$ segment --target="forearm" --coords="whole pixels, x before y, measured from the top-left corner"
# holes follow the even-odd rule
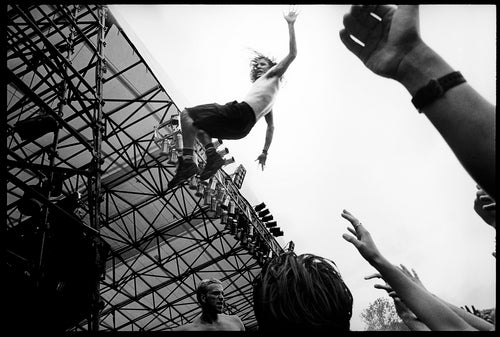
[[[445,304],[458,315],[469,324],[475,328],[481,331],[489,331],[494,329],[494,325],[479,317],[460,308],[436,296],[434,296]]]
[[[430,330],[423,322],[416,318],[412,317],[401,317],[401,318],[406,326],[412,331],[430,331]]]
[[[288,23],[289,37],[289,55],[293,57],[294,59],[297,54],[297,50],[296,39],[295,34],[294,23]]]
[[[423,288],[405,276],[403,272],[383,257],[379,257],[370,263],[377,269],[383,278],[391,287],[412,312],[429,328],[434,331],[441,330],[471,330],[472,328],[457,315],[446,305],[437,299],[431,294]]]
[[[274,131],[274,126],[268,126],[266,132],[265,142],[263,150],[267,153],[267,152],[269,149],[272,142]]]
[[[489,194],[494,198],[496,197],[495,182],[495,107],[487,101],[466,82],[450,89],[440,98],[423,108],[424,113],[446,141],[458,159],[474,180]],[[432,79],[437,79],[455,70],[448,63],[432,49],[422,42],[413,49],[403,60],[400,65],[395,79],[405,86],[408,91],[412,96]]]

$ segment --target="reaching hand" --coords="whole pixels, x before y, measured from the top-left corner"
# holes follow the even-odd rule
[[[299,13],[300,12],[295,9],[295,6],[290,6],[288,13],[283,13],[285,20],[289,23],[294,23]]]
[[[478,190],[476,193],[476,198],[474,202],[474,209],[479,216],[488,224],[496,229],[496,204],[495,200],[490,197],[480,186],[477,186]]]
[[[264,169],[267,157],[267,154],[263,153],[262,153],[257,157],[256,161],[258,161],[262,168],[262,172]]]
[[[419,277],[415,270],[414,269],[410,269],[413,271],[411,272],[402,264],[400,264],[400,270],[402,270],[404,274],[408,277],[413,281],[422,287],[422,288],[427,290],[419,278]]]
[[[398,315],[403,321],[412,320],[418,320],[417,316],[411,311],[392,288],[389,284],[385,283],[386,284],[375,284],[374,287],[378,289],[382,289],[386,291],[390,297],[392,297],[394,302],[395,308]],[[366,280],[374,278],[378,278],[383,279],[379,272],[371,275],[365,277],[365,281]]]
[[[366,67],[378,75],[395,79],[398,74],[398,68],[405,57],[417,46],[423,43],[420,36],[419,27],[419,5],[401,5],[396,8],[386,5],[353,5],[350,12],[344,16],[343,21],[345,28],[340,31],[340,37],[345,46],[360,59]],[[351,39],[350,34],[362,42],[364,47]],[[372,12],[382,20],[380,20],[371,15]]]
[[[356,218],[352,214],[345,210],[344,209],[341,216],[351,222],[354,228],[354,229],[349,227],[347,228],[354,236],[343,234],[342,237],[347,241],[353,244],[358,250],[363,257],[371,264],[375,263],[376,260],[382,256],[375,245],[374,241],[372,239],[370,234]]]

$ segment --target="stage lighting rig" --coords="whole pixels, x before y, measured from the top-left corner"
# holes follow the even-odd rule
[[[182,149],[182,134],[179,125],[179,115],[172,115],[170,120],[165,121],[154,127],[154,131],[153,140],[160,150],[160,155],[164,155],[168,156],[168,164],[176,164],[181,153]]]
[[[266,208],[266,204],[263,202],[253,207],[256,212],[260,220],[267,228],[276,226],[277,222],[276,221],[272,221],[274,218],[272,214],[270,213],[269,209]]]
[[[270,232],[276,237],[283,236],[284,234],[283,230],[282,232],[279,227],[272,227],[274,228],[270,228]]]
[[[237,168],[233,174],[233,182],[238,189],[241,189],[242,184],[246,174],[246,170],[242,164],[240,164]]]
[[[54,117],[44,114],[39,115],[16,123],[14,129],[19,135],[23,140],[32,141],[48,133],[57,131],[58,127],[58,124]]]

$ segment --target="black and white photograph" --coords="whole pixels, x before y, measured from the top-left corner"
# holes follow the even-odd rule
[[[6,108],[5,147],[6,225],[2,231],[2,273],[6,292],[3,330],[18,333],[231,331],[295,333],[353,331],[495,331],[496,303],[496,4],[357,5],[333,4],[6,4]]]

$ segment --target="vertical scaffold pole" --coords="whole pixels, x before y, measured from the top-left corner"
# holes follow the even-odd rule
[[[102,136],[104,131],[103,108],[104,103],[103,94],[103,88],[105,68],[104,45],[105,47],[105,35],[106,6],[98,5],[97,8],[98,25],[97,44],[96,86],[93,124],[93,155],[91,168],[92,172],[89,181],[89,205],[90,225],[100,233],[100,214],[101,192],[101,176],[102,172],[101,167],[103,161],[101,149],[102,145]],[[93,251],[94,251],[96,271],[94,281],[94,287],[91,302],[91,310],[88,324],[89,331],[99,331],[100,301],[100,276],[98,272],[99,256],[99,251],[98,238],[93,239]]]

